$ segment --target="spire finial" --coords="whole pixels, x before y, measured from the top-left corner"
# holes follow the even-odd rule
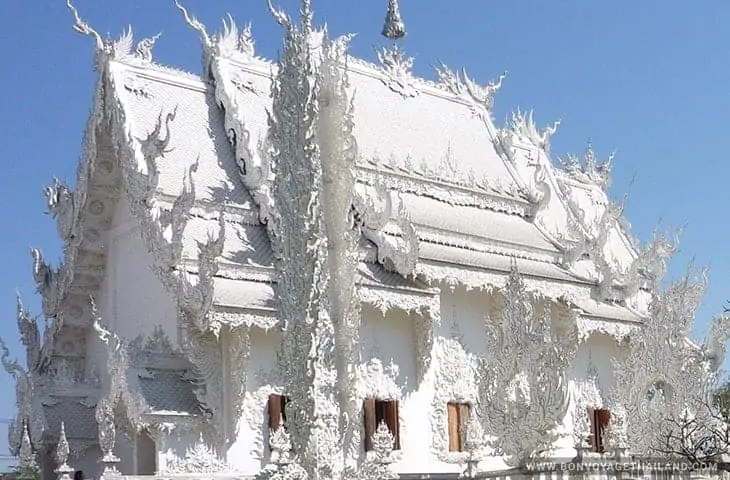
[[[403,38],[406,34],[405,25],[401,17],[399,9],[398,0],[388,0],[388,7],[384,26],[382,31],[382,35],[391,40],[397,40]]]

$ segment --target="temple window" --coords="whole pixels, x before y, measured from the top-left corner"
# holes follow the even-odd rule
[[[465,430],[469,419],[471,407],[468,403],[458,402],[449,402],[447,405],[449,441],[449,452],[460,452],[464,451],[464,444]]]
[[[604,433],[610,422],[611,414],[609,410],[605,409],[595,409],[589,408],[588,413],[591,427],[590,444],[590,451],[592,452],[603,453],[605,449],[604,446]]]
[[[286,404],[288,403],[288,399],[286,396],[278,394],[270,394],[268,400],[269,427],[271,432],[276,431],[283,423],[286,424]]]
[[[364,443],[365,447],[365,451],[372,451],[373,447],[372,438],[378,426],[381,422],[385,423],[394,438],[394,450],[400,450],[399,428],[398,401],[394,400],[380,400],[373,398],[365,398],[363,407],[364,413],[365,439]]]

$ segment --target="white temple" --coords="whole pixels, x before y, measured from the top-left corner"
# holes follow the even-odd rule
[[[309,0],[304,0],[297,20],[271,7],[284,35],[278,61],[256,57],[250,26],[240,30],[232,19],[213,35],[181,4],[176,7],[202,41],[204,75],[200,77],[157,64],[152,58],[153,37],[134,44],[131,30],[116,41],[103,40],[69,3],[76,30],[95,41],[94,66],[99,74],[74,190],[56,181],[45,191],[64,246],[64,262],[51,267],[35,249],[33,270],[48,326],[41,336],[37,320],[18,305],[18,326],[26,351],[25,368],[13,360],[4,346],[3,365],[17,380],[18,413],[10,433],[12,450],[27,464],[37,459],[47,478],[82,470],[88,479],[121,475],[200,478],[201,474],[235,478],[254,476],[300,479],[387,478],[420,474],[419,478],[444,478],[464,471],[501,472],[527,465],[532,459],[617,454],[651,455],[653,433],[662,428],[656,411],[679,412],[714,384],[730,330],[727,318],[719,317],[705,346],[687,338],[706,283],[686,277],[662,291],[659,287],[676,244],[659,235],[647,246],[632,238],[619,206],[607,196],[611,163],[599,163],[591,149],[556,166],[550,156],[550,138],[558,124],[538,130],[530,113],[515,113],[509,125],[497,126],[490,112],[502,80],[481,86],[464,73],[440,66],[437,82],[413,77],[411,58],[397,46],[405,31],[396,0],[390,0],[383,34],[390,40],[374,64],[347,56],[348,38],[333,39],[314,27]]]

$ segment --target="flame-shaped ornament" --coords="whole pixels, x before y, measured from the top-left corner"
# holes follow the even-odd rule
[[[391,40],[397,40],[403,38],[406,34],[405,25],[401,17],[399,9],[398,0],[388,0],[388,7],[385,21],[382,33],[383,36]]]

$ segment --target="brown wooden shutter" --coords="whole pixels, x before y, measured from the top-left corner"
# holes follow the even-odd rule
[[[390,431],[394,438],[394,450],[400,450],[399,425],[399,408],[398,401],[388,401],[386,404],[386,423]]]
[[[459,421],[459,405],[455,403],[447,403],[448,422],[449,442],[449,451],[454,452],[460,450]]]
[[[376,421],[375,400],[374,398],[366,398],[363,403],[363,409],[364,415],[363,419],[364,423],[364,446],[366,452],[373,450],[372,437],[374,434],[377,427]]]
[[[268,398],[269,424],[270,431],[274,431],[279,428],[281,424],[282,412],[282,396],[277,394],[271,394]]]

